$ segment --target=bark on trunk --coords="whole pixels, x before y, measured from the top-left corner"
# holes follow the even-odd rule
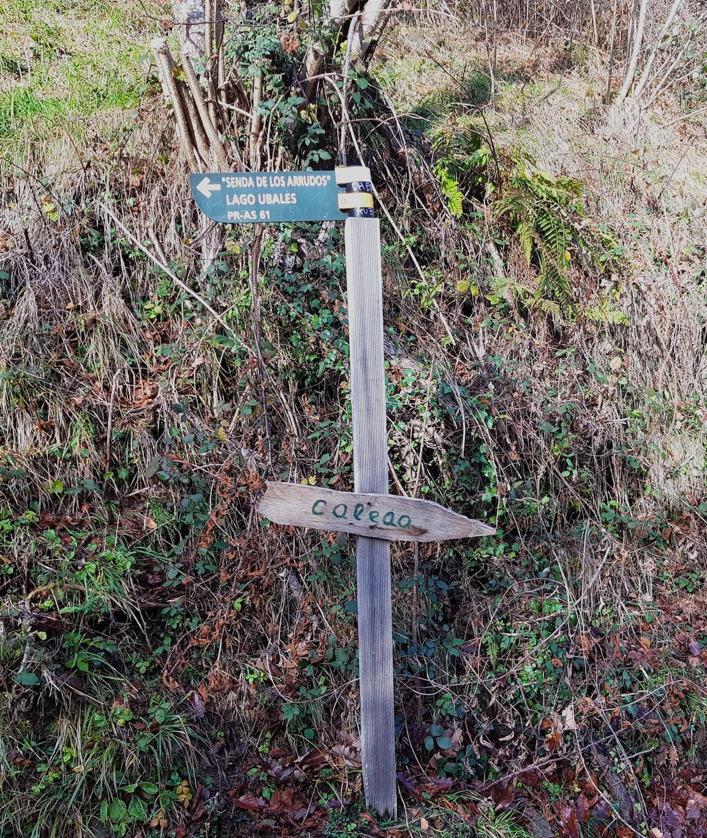
[[[174,0],[172,5],[175,24],[180,28],[182,43],[182,52],[187,55],[193,60],[200,58],[205,55],[206,42],[205,5],[203,0]]]
[[[348,52],[349,59],[354,65],[358,62],[370,60],[377,41],[386,25],[391,13],[392,0],[367,0],[360,9],[358,0],[330,0],[328,13],[322,23],[322,32],[344,32],[340,38],[350,40]],[[310,45],[305,60],[305,71],[304,94],[310,99],[317,87],[318,77],[324,68],[327,56],[327,48],[324,38],[314,38]]]

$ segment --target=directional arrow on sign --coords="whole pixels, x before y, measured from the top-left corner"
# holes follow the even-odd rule
[[[347,216],[340,202],[346,200],[348,209],[352,201],[358,206],[371,208],[372,194],[363,192],[347,197],[343,186],[337,182],[337,172],[333,170],[312,171],[204,172],[190,175],[190,183],[196,203],[208,218],[218,222],[233,224],[262,223],[266,224],[315,221],[345,221]]]
[[[213,193],[221,190],[221,183],[212,183],[207,175],[196,185],[196,189],[208,199],[211,198]]]

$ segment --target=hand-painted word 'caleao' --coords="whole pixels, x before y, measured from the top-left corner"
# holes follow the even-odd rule
[[[430,501],[391,495],[342,492],[320,487],[288,483],[268,482],[266,492],[259,505],[259,513],[275,523],[307,527],[320,530],[344,532],[391,541],[415,541],[424,542],[491,535],[496,531],[482,522],[467,518]]]
[[[192,174],[190,180],[193,195],[200,209],[211,219],[218,222],[235,224],[248,223],[276,223],[306,221],[344,221],[347,215],[339,209],[339,199],[342,189],[337,183],[335,171],[322,171],[308,172],[286,171],[282,172],[219,172]]]
[[[395,511],[389,510],[382,515],[378,509],[368,509],[365,503],[356,503],[351,511],[352,518],[356,521],[366,520],[373,524],[381,523],[386,526],[396,527],[407,529],[413,525],[410,516],[404,514],[397,516]],[[335,518],[345,520],[349,517],[350,506],[346,503],[338,503],[331,508],[331,513]],[[328,505],[327,500],[319,498],[312,505],[312,515],[323,516]]]

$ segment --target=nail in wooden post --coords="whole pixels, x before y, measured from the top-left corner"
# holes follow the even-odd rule
[[[384,373],[382,285],[379,219],[349,216],[345,224],[345,236],[352,399],[354,477],[355,492],[363,493],[388,493],[385,377]],[[382,814],[396,815],[396,791],[390,548],[388,541],[358,536],[356,548],[361,710],[361,736],[364,791],[367,805]]]

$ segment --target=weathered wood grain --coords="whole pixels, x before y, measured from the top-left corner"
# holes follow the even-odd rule
[[[326,488],[289,483],[268,482],[266,492],[259,506],[259,513],[275,523],[362,535],[390,541],[425,542],[494,535],[495,529],[479,521],[462,516],[434,502],[385,494],[354,493],[331,490]]]
[[[387,465],[386,400],[384,372],[382,282],[380,236],[380,221],[376,219],[349,217],[345,224],[345,238],[352,405],[354,476],[355,491],[359,493],[388,493]],[[392,606],[391,593],[390,547],[387,541],[359,536],[356,549],[361,715],[361,736],[364,791],[367,805],[382,814],[397,815],[393,682]]]

